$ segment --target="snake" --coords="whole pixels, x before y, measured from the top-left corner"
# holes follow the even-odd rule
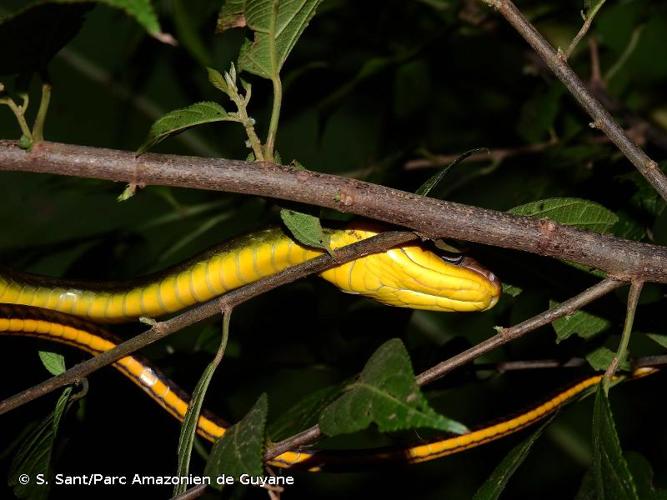
[[[237,238],[184,263],[157,274],[121,283],[92,283],[69,281],[6,270],[0,271],[0,335],[28,336],[69,345],[94,355],[113,349],[121,342],[100,323],[124,322],[143,317],[157,317],[179,311],[321,255],[325,251],[300,244],[279,228],[270,228]],[[502,290],[499,278],[470,257],[443,253],[424,240],[405,244],[326,269],[319,275],[347,293],[358,294],[391,306],[446,312],[465,312],[486,311],[497,303]],[[595,374],[578,381],[540,404],[522,413],[469,432],[407,447],[354,452],[288,451],[272,459],[269,464],[283,468],[296,467],[311,470],[354,464],[393,462],[419,463],[447,456],[504,437],[539,421],[599,383],[603,376]],[[188,409],[189,396],[144,358],[134,354],[117,360],[113,366],[141,388],[167,412],[182,421]],[[326,230],[331,250],[375,236],[382,230],[364,223],[342,229]],[[224,435],[228,427],[220,418],[204,410],[199,417],[195,431],[205,439],[214,443]],[[634,371],[629,377],[636,378],[655,372],[655,368],[645,367]]]

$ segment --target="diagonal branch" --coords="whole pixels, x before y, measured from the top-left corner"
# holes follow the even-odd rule
[[[517,8],[511,0],[480,0],[499,11],[544,61],[551,70],[561,81],[578,102],[593,119],[591,126],[602,130],[630,161],[665,200],[667,200],[667,178],[660,169],[656,161],[652,160],[641,148],[631,141],[611,115],[591,93],[586,86],[567,63],[564,54],[554,49]]]
[[[667,248],[585,231],[546,220],[538,220],[426,197],[353,179],[265,163],[170,155],[147,154],[137,158],[130,152],[46,142],[38,144],[31,152],[23,151],[12,141],[0,141],[0,169],[28,172],[43,172],[111,180],[144,185],[165,185],[250,194],[326,207],[407,227],[430,237],[446,237],[529,252],[572,261],[601,270],[618,279],[667,283]]]
[[[413,232],[384,232],[377,236],[335,250],[335,259],[326,254],[229,292],[221,297],[207,302],[165,321],[160,321],[147,331],[115,347],[75,366],[60,375],[51,378],[37,385],[0,402],[0,415],[12,410],[49,393],[61,387],[75,383],[93,372],[118,360],[150,344],[166,337],[188,326],[220,313],[222,309],[229,309],[268,291],[311,274],[320,272],[334,265],[353,260],[365,255],[382,251],[417,238]]]

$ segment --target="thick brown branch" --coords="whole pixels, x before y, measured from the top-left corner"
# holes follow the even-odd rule
[[[147,154],[137,158],[129,152],[45,142],[38,145],[30,152],[22,151],[14,142],[0,141],[0,170],[52,173],[142,184],[175,186],[243,193],[294,201],[331,208],[408,227],[431,237],[447,237],[530,252],[569,260],[600,269],[619,279],[667,283],[667,248],[646,244],[580,230],[545,220],[537,220],[430,198],[357,180],[270,164],[183,156]]]
[[[602,130],[633,164],[663,198],[667,200],[667,178],[662,172],[655,161],[650,158],[643,150],[631,141],[611,115],[590,92],[585,85],[567,63],[564,55],[554,49],[517,8],[511,0],[481,0],[498,10],[544,61],[551,70],[561,81],[578,102],[593,119],[591,126]]]
[[[308,275],[320,272],[333,265],[352,260],[364,255],[383,251],[393,246],[415,239],[416,235],[409,232],[385,232],[375,237],[337,249],[335,253],[335,260],[326,254],[240,288],[231,291],[219,298],[207,302],[173,318],[158,323],[149,330],[119,345],[114,349],[107,351],[77,365],[60,375],[51,378],[33,387],[0,402],[0,415],[25,404],[66,385],[75,383],[91,373],[120,359],[150,344],[182,329],[219,313],[225,308],[229,309],[270,290]]]

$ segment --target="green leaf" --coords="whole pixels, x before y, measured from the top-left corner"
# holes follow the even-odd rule
[[[473,154],[483,151],[489,151],[485,148],[476,148],[467,151],[458,156],[453,162],[439,170],[439,171],[424,182],[415,192],[418,195],[426,196],[439,184],[450,169],[464,161],[467,158]]]
[[[593,337],[610,326],[610,322],[605,319],[580,310],[572,314],[560,318],[551,323],[557,335],[556,343],[559,343],[564,340],[575,334],[584,339],[588,339]],[[560,304],[554,301],[550,301],[550,310]]]
[[[283,208],[280,212],[281,219],[290,232],[296,240],[304,245],[325,250],[330,253],[333,252],[329,246],[329,239],[323,230],[319,219],[312,215],[288,209]]]
[[[593,463],[592,468],[596,491],[598,499],[639,500],[634,480],[629,470],[628,465],[623,456],[613,417],[607,396],[601,383],[599,383],[595,400],[593,418]]]
[[[533,445],[540,436],[545,428],[549,425],[552,419],[550,419],[540,426],[537,430],[521,443],[513,448],[504,458],[485,482],[477,491],[472,500],[494,500],[500,497],[509,480],[528,455]]]
[[[230,89],[223,75],[218,71],[212,68],[207,67],[208,80],[213,86],[227,95],[230,95]]]
[[[338,397],[342,390],[343,386],[339,384],[321,389],[309,395],[292,406],[270,425],[268,433],[272,441],[279,441],[302,431],[318,423],[319,417],[323,409],[333,402]]]
[[[190,457],[196,436],[196,430],[203,402],[211,380],[224,354],[227,344],[229,336],[229,328],[231,316],[231,311],[226,311],[223,316],[222,337],[218,350],[215,357],[207,366],[199,380],[194,390],[183,421],[179,438],[178,453],[178,476],[185,477],[189,474]],[[174,488],[173,496],[177,496],[185,492],[188,486],[187,484],[178,482]]]
[[[276,78],[290,52],[314,15],[321,0],[246,0],[242,9],[241,2],[235,1],[225,5],[218,22],[218,29],[247,25],[254,33],[254,41],[246,40],[239,53],[238,63],[240,71],[246,71],[268,79]]]
[[[601,347],[588,354],[585,358],[586,360],[593,369],[597,371],[604,371],[606,370],[616,354],[606,347]],[[621,370],[630,370],[630,363],[627,361],[623,361],[620,365]]]
[[[153,123],[149,131],[147,139],[138,149],[137,154],[141,154],[158,143],[170,136],[184,131],[189,128],[202,124],[227,121],[237,121],[236,117],[227,113],[220,105],[214,102],[200,102],[187,107],[175,110],[166,114]]]
[[[559,223],[606,234],[619,219],[616,215],[601,205],[591,201],[575,198],[551,198],[532,202],[512,208],[508,212],[513,214],[539,218],[547,218]]]
[[[204,399],[211,380],[219,363],[211,362],[207,366],[199,380],[193,392],[192,397],[184,418],[179,437],[178,450],[178,459],[177,474],[180,476],[187,476],[189,472],[189,468],[191,453],[196,435],[196,429]],[[181,495],[187,489],[188,485],[179,483],[174,486],[173,496]]]
[[[665,348],[667,348],[667,335],[651,334],[647,334],[648,337],[660,345]]]
[[[39,351],[39,356],[45,368],[53,375],[59,375],[65,371],[65,364],[64,357],[60,354],[52,352],[43,351]]]
[[[174,44],[173,39],[169,35],[162,33],[160,27],[157,15],[150,0],[96,0],[97,3],[105,4],[111,7],[122,10],[131,17],[135,19],[150,35],[165,43]],[[80,0],[58,0],[58,2],[72,2]]]
[[[252,476],[261,476],[263,471],[263,457],[265,445],[265,428],[268,409],[268,402],[266,394],[262,394],[254,406],[242,420],[228,429],[222,437],[214,444],[204,472],[207,476],[214,478],[224,474],[238,479],[241,474],[248,474]],[[214,479],[211,484],[220,490]]]
[[[512,297],[516,297],[520,295],[523,291],[524,290],[520,287],[507,283],[503,282],[502,287],[503,294],[504,294],[508,295]]]
[[[635,481],[637,488],[639,498],[643,500],[667,500],[667,489],[656,489],[653,482],[654,473],[650,463],[643,455],[635,452],[627,452],[625,455],[630,472]]]
[[[30,432],[15,455],[10,468],[9,477],[9,485],[13,490],[16,497],[21,499],[40,500],[48,498],[49,494],[49,484],[37,484],[38,474],[47,482],[51,475],[51,465],[53,450],[61,419],[68,406],[69,399],[72,391],[72,387],[67,387],[62,393],[57,402],[53,412]],[[30,479],[27,485],[22,484],[19,478],[23,475],[27,475]]]
[[[463,425],[436,413],[429,405],[416,383],[408,354],[402,342],[398,339],[392,339],[381,346],[368,361],[358,379],[347,387],[346,392],[321,413],[319,424],[324,433],[331,436],[358,431],[364,429],[374,422],[381,432],[401,430],[422,427],[429,427],[459,434],[467,432],[467,428]]]

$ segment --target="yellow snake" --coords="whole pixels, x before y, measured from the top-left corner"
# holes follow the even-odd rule
[[[306,247],[294,241],[278,229],[268,229],[237,239],[194,260],[161,274],[122,284],[83,284],[12,272],[0,273],[0,334],[33,336],[74,346],[95,355],[115,347],[118,341],[99,326],[73,316],[104,322],[125,321],[144,316],[155,317],[183,309],[320,255],[322,251]],[[495,306],[501,292],[499,279],[471,259],[445,257],[423,243],[410,243],[339,265],[323,272],[321,276],[346,292],[360,294],[392,306],[441,311],[483,311]],[[466,434],[398,450],[374,451],[356,456],[286,451],[270,463],[280,467],[302,466],[316,471],[323,464],[329,465],[399,460],[413,463],[435,459],[497,439],[527,426],[549,414],[599,381],[601,376],[595,375],[581,381],[527,412]],[[188,397],[156,369],[135,354],[119,360],[113,365],[143,389],[169,413],[182,420],[188,407]],[[371,237],[379,232],[371,226],[361,225],[327,232],[333,249]],[[205,438],[213,442],[225,433],[225,425],[214,416],[204,413],[199,418],[197,432]],[[652,369],[643,369],[634,376],[650,373]]]
[[[62,312],[100,322],[119,322],[141,317],[155,317],[183,309],[320,255],[323,251],[307,247],[295,242],[279,229],[268,229],[236,239],[194,260],[155,276],[148,276],[134,282],[114,284],[95,284],[46,279],[32,275],[6,272],[0,275],[0,303],[23,304]],[[321,276],[345,292],[363,295],[388,305],[418,309],[452,312],[459,311],[482,311],[495,306],[501,292],[499,280],[472,260],[463,258],[457,263],[450,262],[420,244],[407,244],[381,253],[370,255],[324,271]],[[334,249],[377,235],[378,231],[362,226],[329,231],[330,246]]]

